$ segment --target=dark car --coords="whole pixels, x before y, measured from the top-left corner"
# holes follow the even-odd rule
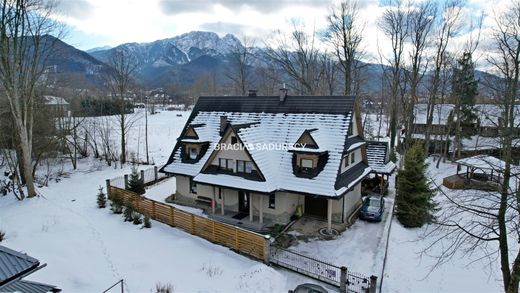
[[[370,195],[364,198],[362,208],[361,206],[360,218],[365,220],[378,221],[378,222],[382,220],[384,209],[384,199],[381,195],[377,195],[373,194],[375,195]]]
[[[324,288],[321,286],[315,284],[307,283],[306,283],[298,285],[294,290],[291,291],[291,290],[288,292],[297,293],[328,293],[328,291]]]

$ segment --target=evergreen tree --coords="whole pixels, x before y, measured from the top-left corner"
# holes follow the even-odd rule
[[[134,216],[135,208],[133,203],[131,199],[128,199],[124,204],[124,209],[123,213],[124,221],[128,221],[130,222],[134,220]]]
[[[455,142],[459,155],[462,148],[462,138],[466,138],[475,134],[475,128],[477,120],[476,112],[474,107],[475,103],[475,99],[478,94],[478,82],[475,78],[475,66],[472,60],[472,54],[469,52],[464,52],[461,58],[457,60],[457,65],[453,68],[452,91],[452,95],[454,99],[455,105],[453,113],[449,119],[453,126],[452,129],[455,129]]]
[[[99,192],[97,196],[97,204],[99,208],[105,208],[106,206],[107,199],[105,193],[104,194],[103,189],[100,185],[99,190]]]
[[[111,209],[114,214],[121,214],[123,211],[123,202],[122,198],[118,195],[111,195],[111,199],[110,197],[111,203]]]
[[[129,179],[127,189],[140,195],[144,194],[145,192],[144,183],[141,179],[139,175],[138,171],[135,165],[132,168],[132,172]]]
[[[395,202],[395,213],[397,218],[404,227],[420,227],[434,219],[433,213],[437,210],[437,205],[433,200],[434,192],[430,187],[425,173],[428,165],[425,161],[424,151],[421,143],[415,143],[406,155],[404,159],[404,168],[398,172],[397,187],[397,192]]]
[[[142,223],[141,214],[140,214],[136,212],[133,213],[132,221],[134,225],[138,225]]]

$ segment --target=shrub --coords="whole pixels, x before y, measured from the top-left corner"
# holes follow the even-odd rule
[[[134,225],[138,225],[142,223],[143,222],[141,216],[142,215],[136,212],[134,212],[132,216],[132,221]]]
[[[132,200],[130,199],[129,199],[124,203],[124,207],[123,216],[125,221],[133,221],[134,211],[135,213],[135,208]]]
[[[107,199],[105,193],[104,194],[103,189],[100,185],[99,190],[99,192],[97,196],[97,204],[99,208],[105,208],[106,206]]]
[[[145,214],[144,216],[143,227],[146,228],[151,228],[152,224],[151,225],[151,220],[148,214]]]
[[[174,291],[174,287],[169,283],[165,284],[157,283],[156,286],[156,293],[173,293]]]
[[[112,212],[115,214],[121,214],[123,211],[123,199],[118,195],[112,195],[111,198],[111,204],[110,202]]]

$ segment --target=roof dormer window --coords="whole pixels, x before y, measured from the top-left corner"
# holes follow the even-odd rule
[[[189,159],[193,159],[193,160],[197,158],[198,154],[198,152],[197,148],[193,147],[189,147],[188,150]]]

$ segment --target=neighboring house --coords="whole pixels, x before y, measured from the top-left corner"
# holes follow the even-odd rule
[[[29,256],[0,245],[0,293],[14,292],[29,293],[61,292],[62,291],[54,286],[30,281],[24,280],[22,279],[46,266],[45,264],[41,264],[38,260]]]
[[[463,147],[465,151],[474,150],[490,150],[500,148],[498,139],[499,133],[499,128],[502,124],[502,116],[503,108],[501,105],[489,104],[476,104],[475,108],[477,119],[474,124],[473,135],[469,138],[463,139]],[[449,126],[449,121],[453,118],[455,105],[451,104],[438,104],[434,106],[431,136],[431,141],[437,143],[441,140],[445,140],[448,133],[451,139],[454,135],[454,128]],[[416,104],[414,111],[415,120],[413,131],[413,138],[418,139],[424,139],[424,135],[426,131],[427,119],[427,104]],[[514,112],[516,126],[513,134],[515,138],[520,138],[520,105],[516,105]],[[449,151],[453,151],[452,144]],[[436,145],[432,143],[432,148]]]
[[[50,112],[54,116],[58,117],[59,116],[67,116],[70,110],[70,105],[64,98],[60,97],[46,95],[46,96],[43,97],[45,106]]]
[[[207,201],[211,206],[211,216],[236,224],[257,223],[257,228],[272,224],[287,224],[295,214],[311,215],[328,220],[329,229],[332,222],[343,223],[354,213],[361,202],[361,182],[371,171],[366,158],[365,142],[362,137],[360,113],[356,98],[344,96],[288,96],[286,90],[281,90],[280,96],[200,97],[179,138],[167,163],[160,171],[176,176],[177,183],[176,198],[191,201]]]

